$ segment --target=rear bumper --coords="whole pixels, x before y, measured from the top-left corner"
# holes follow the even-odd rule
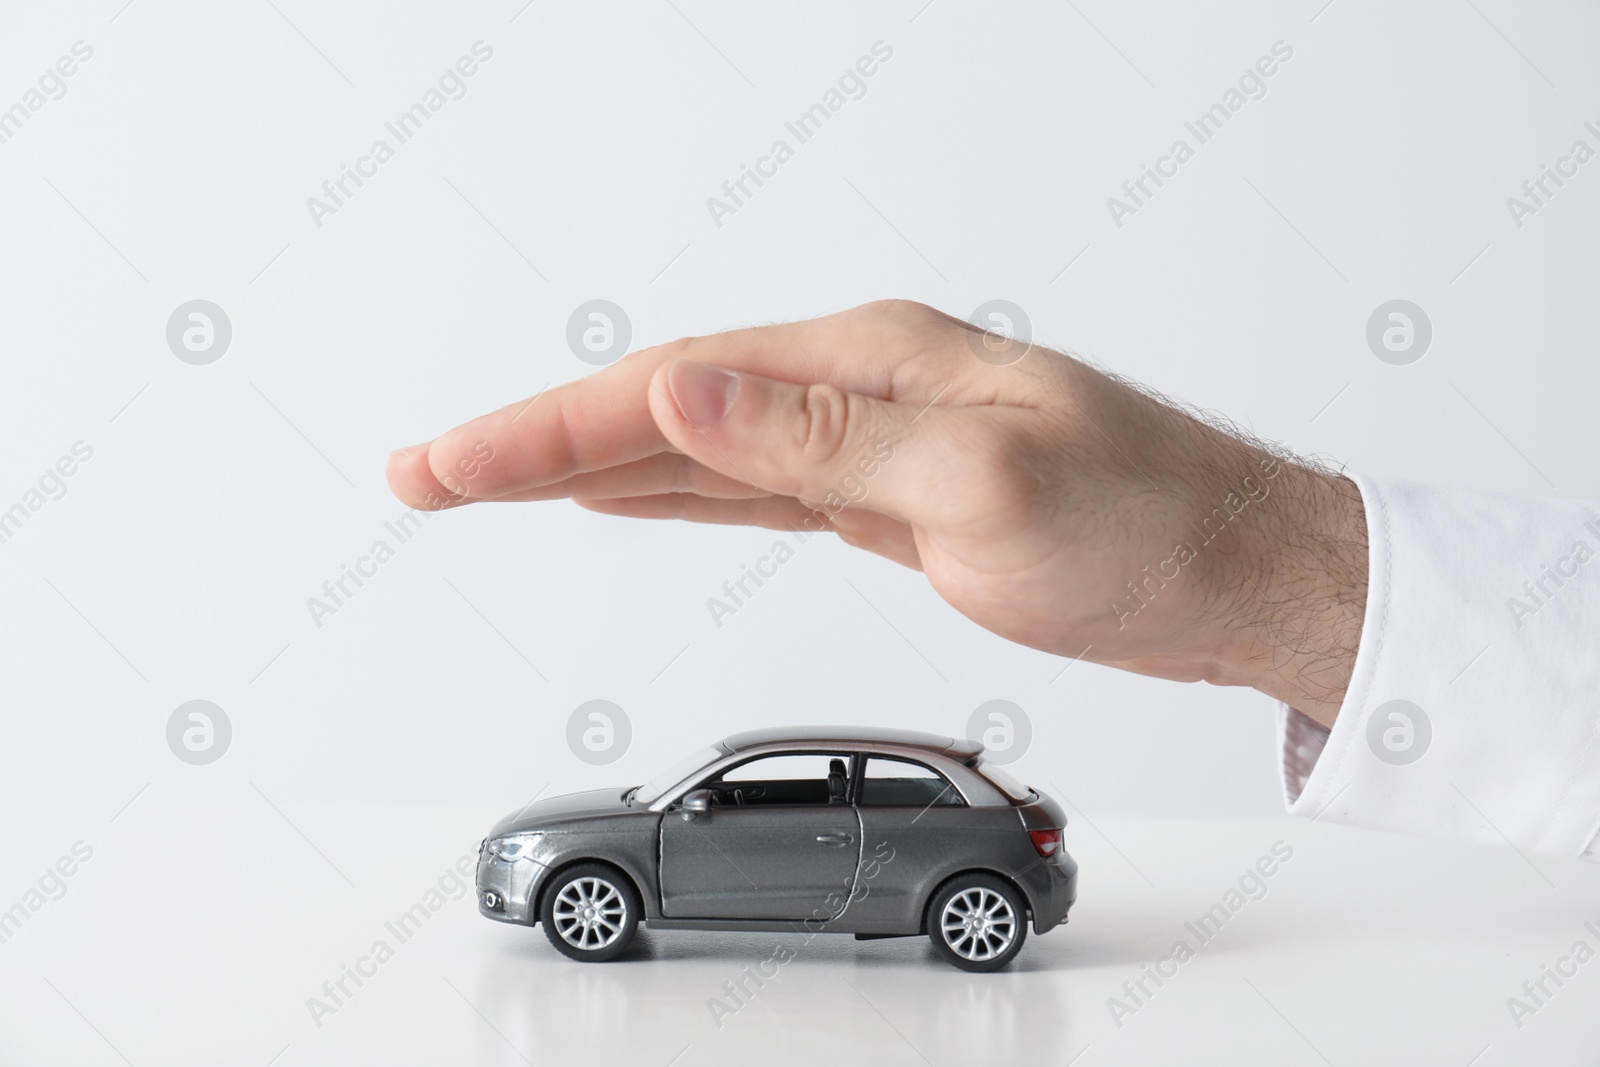
[[[1024,879],[1024,889],[1028,894],[1033,912],[1033,926],[1035,934],[1042,934],[1067,921],[1068,913],[1076,900],[1077,892],[1078,867],[1074,859],[1063,850],[1058,856],[1037,865],[1028,872],[1028,877]]]

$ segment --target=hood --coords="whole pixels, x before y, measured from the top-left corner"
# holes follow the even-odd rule
[[[569,824],[624,815],[646,810],[642,808],[631,808],[621,800],[630,787],[616,787],[591,790],[542,799],[509,814],[497,822],[488,835],[492,838],[512,833],[561,828]]]

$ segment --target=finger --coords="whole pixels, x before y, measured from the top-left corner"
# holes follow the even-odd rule
[[[852,507],[841,511],[833,517],[833,525],[841,540],[853,547],[877,554],[909,568],[923,570],[921,558],[912,527],[905,523],[868,510]]]
[[[606,514],[649,519],[674,519],[708,524],[745,525],[786,531],[805,537],[832,529],[847,544],[878,554],[916,570],[922,567],[912,528],[888,517],[852,508],[831,516],[824,510],[789,498],[771,497],[760,500],[716,500],[683,493],[620,499],[583,499],[575,501],[584,508]]]
[[[662,452],[640,460],[577,475],[551,484],[518,491],[495,498],[499,503],[574,498],[621,498],[673,493],[687,493],[709,498],[740,499],[770,496],[768,492],[719,473],[677,452]]]
[[[403,502],[413,509],[431,511],[440,510],[463,502],[462,496],[445,488],[433,472],[429,464],[429,444],[425,442],[393,451],[387,461],[386,478],[392,492]]]
[[[756,499],[734,500],[710,499],[683,492],[649,496],[603,499],[581,499],[574,501],[580,506],[599,513],[639,518],[680,520],[723,525],[744,525],[807,534],[825,532],[830,528],[825,515],[820,519],[812,509],[792,498],[769,496]]]
[[[941,388],[953,372],[938,346],[921,344],[919,330],[941,317],[925,308],[895,303],[884,308],[861,308],[822,318],[691,338],[640,351],[589,377],[558,386],[457,427],[391,463],[388,476],[395,493],[414,507],[429,507],[429,499],[493,499],[588,472],[641,459],[665,448],[665,441],[650,414],[648,383],[660,366],[684,356],[793,381],[825,381],[854,392],[879,397]]]
[[[939,510],[940,484],[954,467],[970,467],[971,457],[949,431],[970,415],[962,410],[919,408],[819,384],[803,385],[688,360],[678,360],[657,371],[650,392],[651,411],[664,436],[682,451],[712,469],[775,494],[833,505],[857,504],[906,522],[925,522]]]

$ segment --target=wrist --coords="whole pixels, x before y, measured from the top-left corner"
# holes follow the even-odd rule
[[[1225,648],[1223,670],[1234,684],[1244,684],[1286,703],[1324,726],[1332,726],[1350,683],[1361,634],[1367,594],[1368,542],[1364,507],[1359,490],[1350,478],[1283,461],[1246,553],[1240,553],[1233,598],[1233,623]]]

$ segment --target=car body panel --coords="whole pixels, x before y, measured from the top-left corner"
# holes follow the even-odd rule
[[[629,817],[637,813],[623,799],[627,791],[622,786],[585,791],[537,800],[496,823],[488,835],[491,839],[514,833],[583,825],[587,828],[601,829],[593,824],[615,821],[618,828],[632,828],[637,824]]]
[[[721,807],[687,818],[678,812],[661,818],[660,875],[663,915],[669,918],[698,918],[802,920],[812,917],[831,918],[839,913],[855,882],[862,840],[859,816],[851,805]]]
[[[1017,880],[1029,898],[1035,932],[1041,934],[1066,921],[1070,910],[1077,900],[1078,864],[1063,847],[1051,858],[1039,861],[1020,873]]]
[[[889,858],[879,864],[874,878],[863,877],[861,889],[840,922],[841,932],[917,933],[922,929],[923,910],[936,887],[954,874],[970,870],[990,870],[1004,875],[1038,859],[1014,809],[939,805],[925,808],[891,806],[859,808],[865,847]]]
[[[1029,802],[1017,805],[1016,809],[1026,830],[1060,829],[1065,827],[1067,823],[1064,810],[1060,804],[1052,798],[1035,793],[1035,799]]]
[[[893,748],[936,753],[962,763],[982,753],[984,747],[978,742],[916,731],[894,729],[841,726],[771,728],[754,730],[729,735],[719,743],[730,753],[744,752],[773,745],[784,746],[814,746],[845,749],[868,748]]]
[[[496,823],[484,842],[509,835],[538,833],[538,837],[522,858],[512,861],[502,860],[480,845],[477,873],[480,913],[496,920],[529,924],[538,922],[538,895],[550,873],[587,859],[607,862],[624,870],[633,880],[643,900],[646,919],[660,914],[656,859],[656,835],[659,816],[644,809],[629,806],[622,800],[627,790],[620,786],[546,798],[529,804]],[[499,906],[486,906],[484,893],[495,892]]]

